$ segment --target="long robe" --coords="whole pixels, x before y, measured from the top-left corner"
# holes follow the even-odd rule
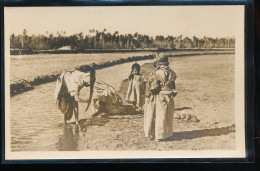
[[[57,108],[65,115],[66,120],[70,120],[72,117],[73,113],[77,112],[78,104],[78,102],[76,102],[74,97],[77,90],[78,86],[83,84],[83,80],[88,84],[90,84],[90,73],[86,73],[75,70],[76,71],[69,71],[63,72],[57,80],[55,89],[54,96],[56,103]]]
[[[144,99],[143,94],[144,96],[145,83],[144,79],[142,75],[134,75],[134,77],[133,78],[129,80],[129,84],[126,96],[126,101],[130,102],[131,103],[135,104],[140,107],[141,106],[144,104]]]
[[[160,139],[164,139],[172,136],[173,128],[174,103],[174,95],[175,97],[174,91],[175,87],[176,73],[167,66],[159,65],[149,76],[149,81],[146,88],[146,96],[144,112],[144,127],[145,137],[152,138]]]

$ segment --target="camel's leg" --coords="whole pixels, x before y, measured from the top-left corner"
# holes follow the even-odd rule
[[[76,125],[80,124],[78,123],[79,117],[79,111],[77,106],[74,111],[75,113],[75,119]]]
[[[102,113],[103,112],[98,111],[96,112],[92,115],[92,117],[96,117]]]
[[[64,124],[67,125],[66,114],[64,114]]]

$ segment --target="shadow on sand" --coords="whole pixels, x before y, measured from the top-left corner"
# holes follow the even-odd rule
[[[172,137],[165,139],[165,141],[180,141],[186,139],[191,139],[204,137],[211,136],[217,136],[226,135],[230,133],[235,132],[235,126],[233,123],[233,125],[225,127],[219,128],[208,129],[200,130],[187,131],[181,132],[173,132],[173,133]]]
[[[180,111],[189,109],[193,109],[190,107],[182,107],[180,108],[175,108],[175,111]]]

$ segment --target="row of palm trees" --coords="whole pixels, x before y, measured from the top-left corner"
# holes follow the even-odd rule
[[[170,49],[181,48],[235,48],[235,38],[213,38],[209,37],[197,38],[194,35],[192,39],[188,37],[183,38],[182,35],[176,37],[172,36],[166,36],[158,35],[154,37],[143,34],[139,34],[137,31],[135,34],[119,34],[118,30],[113,33],[107,32],[106,28],[105,30],[100,31],[93,29],[89,30],[89,34],[85,35],[82,32],[77,34],[66,36],[66,32],[64,31],[57,32],[57,36],[47,31],[45,34],[28,36],[25,28],[23,34],[17,35],[12,34],[10,37],[10,45],[11,49],[19,49],[42,50],[55,50],[68,45],[72,49],[128,49],[161,48],[166,48]]]

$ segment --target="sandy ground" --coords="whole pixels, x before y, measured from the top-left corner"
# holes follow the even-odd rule
[[[11,147],[13,151],[54,151],[58,150],[63,151],[78,150],[82,151],[89,150],[172,150],[234,150],[236,146],[235,135],[235,129],[234,92],[234,70],[235,54],[225,55],[202,55],[170,58],[170,66],[177,74],[176,86],[178,94],[175,98],[176,109],[174,114],[190,114],[196,116],[201,122],[189,122],[178,120],[173,120],[174,128],[173,135],[168,141],[162,142],[156,142],[145,139],[143,131],[143,114],[139,114],[127,113],[127,115],[102,115],[94,120],[85,122],[89,115],[84,113],[80,113],[80,127],[75,127],[74,117],[66,127],[63,123],[63,116],[60,111],[56,108],[53,97],[53,92],[55,88],[55,82],[39,85],[33,90],[11,97]],[[124,100],[128,84],[125,80],[130,72],[132,63],[127,63],[105,68],[97,71],[97,80],[103,80],[118,90]],[[137,62],[142,66],[142,74],[147,78],[148,74],[154,69],[151,63],[145,64],[150,60]]]
[[[81,135],[83,131],[79,131],[72,125],[63,130],[65,137],[61,137],[61,142],[67,139],[79,149],[82,150],[169,150],[235,150],[235,139],[234,82],[234,55],[210,55],[208,56],[199,56],[175,58],[170,59],[170,66],[177,74],[177,78],[176,83],[178,94],[175,99],[176,109],[175,114],[190,114],[195,116],[201,121],[197,122],[189,122],[178,120],[174,120],[174,128],[173,135],[168,141],[160,142],[156,142],[148,140],[144,137],[143,128],[143,114],[136,114],[108,116],[102,116],[92,121],[92,125],[85,127],[81,125],[81,129],[86,129],[85,135]],[[144,64],[142,67],[142,74],[147,78],[148,74],[154,69],[152,64]],[[119,91],[123,99],[127,88],[127,81],[122,81]],[[73,138],[66,137],[69,130]],[[84,138],[76,139],[83,136]]]

